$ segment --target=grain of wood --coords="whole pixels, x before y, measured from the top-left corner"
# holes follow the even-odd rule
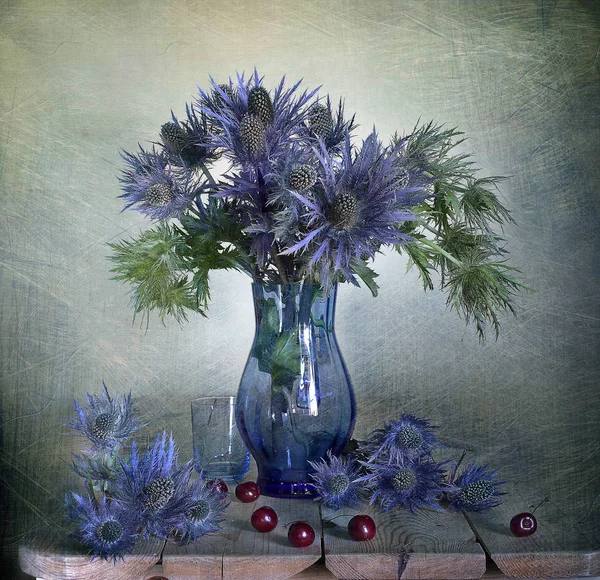
[[[304,500],[295,500],[272,498],[261,496],[256,502],[244,504],[232,497],[232,502],[227,511],[227,521],[221,534],[207,537],[185,547],[167,546],[163,555],[163,569],[169,580],[194,580],[198,578],[222,578],[232,580],[274,580],[290,578],[313,565],[321,557],[320,522],[318,507],[315,502]],[[286,524],[298,520],[306,520],[315,528],[316,538],[312,546],[305,548],[294,548],[288,542]],[[277,528],[269,533],[260,533],[253,529],[250,523],[250,518],[253,511],[262,505],[269,505],[276,510],[279,520]]]
[[[265,579],[274,580],[288,578],[304,570],[316,562],[321,556],[321,528],[319,511],[316,503],[309,500],[298,500],[262,497],[254,504],[232,503],[232,524],[236,532],[230,539],[225,551],[223,565],[223,578],[230,580]],[[314,529],[316,534],[315,542],[307,548],[296,548],[290,545],[287,538],[287,524],[298,520],[308,521]],[[279,522],[276,529],[266,534],[254,531],[250,523],[251,512],[263,505],[268,505],[274,508],[278,514]]]
[[[510,531],[510,521],[513,515],[526,511],[527,502],[514,493],[505,499],[503,504],[487,512],[467,514],[467,518],[485,549],[501,571],[510,578],[558,578],[600,576],[600,546],[595,539],[579,530],[566,528],[558,511],[558,506],[552,502],[541,506],[535,515],[538,522],[537,532],[529,537],[516,537]]]
[[[198,578],[213,580],[222,579],[223,557],[223,552],[228,539],[227,526],[223,533],[206,536],[198,541],[185,546],[176,546],[172,544],[167,545],[163,554],[163,567],[164,575],[170,580],[194,580]]]
[[[481,577],[485,571],[485,553],[476,542],[471,530],[462,516],[456,513],[439,513],[428,509],[412,515],[404,510],[395,510],[385,513],[370,508],[362,511],[371,515],[377,526],[377,533],[371,541],[357,542],[349,538],[346,526],[350,518],[356,511],[344,509],[342,517],[336,517],[335,512],[325,511],[324,520],[335,518],[330,524],[324,523],[324,541],[326,566],[336,577],[351,580],[370,580],[399,578],[408,579],[419,578],[468,579]]]
[[[38,538],[20,546],[19,552],[19,562],[22,570],[29,575],[46,580],[135,580],[148,577],[144,574],[153,567],[159,559],[165,541],[157,540],[145,542],[139,542],[132,553],[116,563],[97,558],[92,560],[90,555],[71,543],[47,538]]]

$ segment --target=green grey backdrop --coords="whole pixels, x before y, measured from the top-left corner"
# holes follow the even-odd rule
[[[474,332],[446,308],[442,293],[424,293],[416,276],[397,255],[383,255],[375,262],[382,293],[374,300],[367,289],[341,288],[338,305],[337,334],[355,385],[359,412],[356,433],[359,437],[403,411],[426,416],[441,427],[440,437],[456,448],[467,446],[483,460],[492,462],[529,503],[549,495],[567,531],[572,525],[595,534],[600,517],[599,360],[598,236],[599,230],[599,2],[567,0],[417,0],[249,1],[209,2],[205,0],[2,0],[0,4],[0,326],[2,531],[10,554],[24,531],[36,530],[59,511],[70,480],[69,458],[82,444],[63,425],[72,415],[72,400],[101,390],[103,379],[112,391],[130,392],[150,424],[143,437],[165,428],[172,430],[186,458],[191,456],[189,400],[202,394],[235,394],[253,333],[249,280],[239,273],[213,276],[210,318],[192,317],[186,326],[152,320],[148,331],[133,321],[126,287],[110,279],[107,243],[136,234],[146,223],[138,213],[123,212],[118,188],[119,152],[156,139],[160,126],[192,100],[197,86],[257,67],[272,87],[284,75],[346,101],[347,112],[357,112],[358,136],[365,137],[374,123],[383,138],[431,119],[463,130],[470,137],[462,149],[472,151],[483,173],[510,176],[500,190],[518,224],[505,229],[512,265],[522,269],[535,292],[518,297],[518,318],[504,317],[500,340],[479,344]]]

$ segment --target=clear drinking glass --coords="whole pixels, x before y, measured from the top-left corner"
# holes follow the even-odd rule
[[[197,472],[202,472],[207,479],[213,479],[218,478],[227,481],[239,481],[249,469],[250,455],[238,431],[235,415],[236,397],[229,397],[202,397],[191,401],[191,405],[194,457],[194,465]]]

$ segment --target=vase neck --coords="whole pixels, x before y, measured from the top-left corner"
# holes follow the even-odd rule
[[[253,283],[252,287],[257,328],[266,326],[272,331],[281,332],[294,329],[301,325],[316,324],[329,330],[333,330],[337,289],[336,284],[326,297],[320,285],[302,283],[280,284],[263,284]]]

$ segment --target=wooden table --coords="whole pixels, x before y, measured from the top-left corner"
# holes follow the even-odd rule
[[[222,532],[185,547],[159,541],[140,543],[134,553],[115,565],[102,560],[90,561],[90,557],[74,546],[55,541],[36,539],[22,545],[19,554],[21,569],[34,577],[49,580],[159,580],[231,579],[238,580],[336,578],[373,580],[402,578],[412,579],[543,578],[587,578],[600,576],[600,548],[593,538],[578,535],[565,542],[560,529],[540,521],[537,533],[529,538],[515,538],[507,528],[511,515],[519,511],[514,505],[524,505],[514,499],[484,514],[439,513],[429,509],[413,515],[403,510],[384,513],[366,509],[376,521],[378,530],[374,539],[365,543],[350,540],[345,527],[353,511],[341,510],[342,515],[324,510],[322,514],[316,502],[304,500],[285,500],[262,497],[253,504],[240,504],[232,494],[226,523]],[[311,547],[300,549],[289,546],[285,524],[297,520],[307,520],[317,530],[317,538]],[[259,505],[271,505],[279,514],[279,527],[267,534],[260,534],[249,525],[250,515]]]

